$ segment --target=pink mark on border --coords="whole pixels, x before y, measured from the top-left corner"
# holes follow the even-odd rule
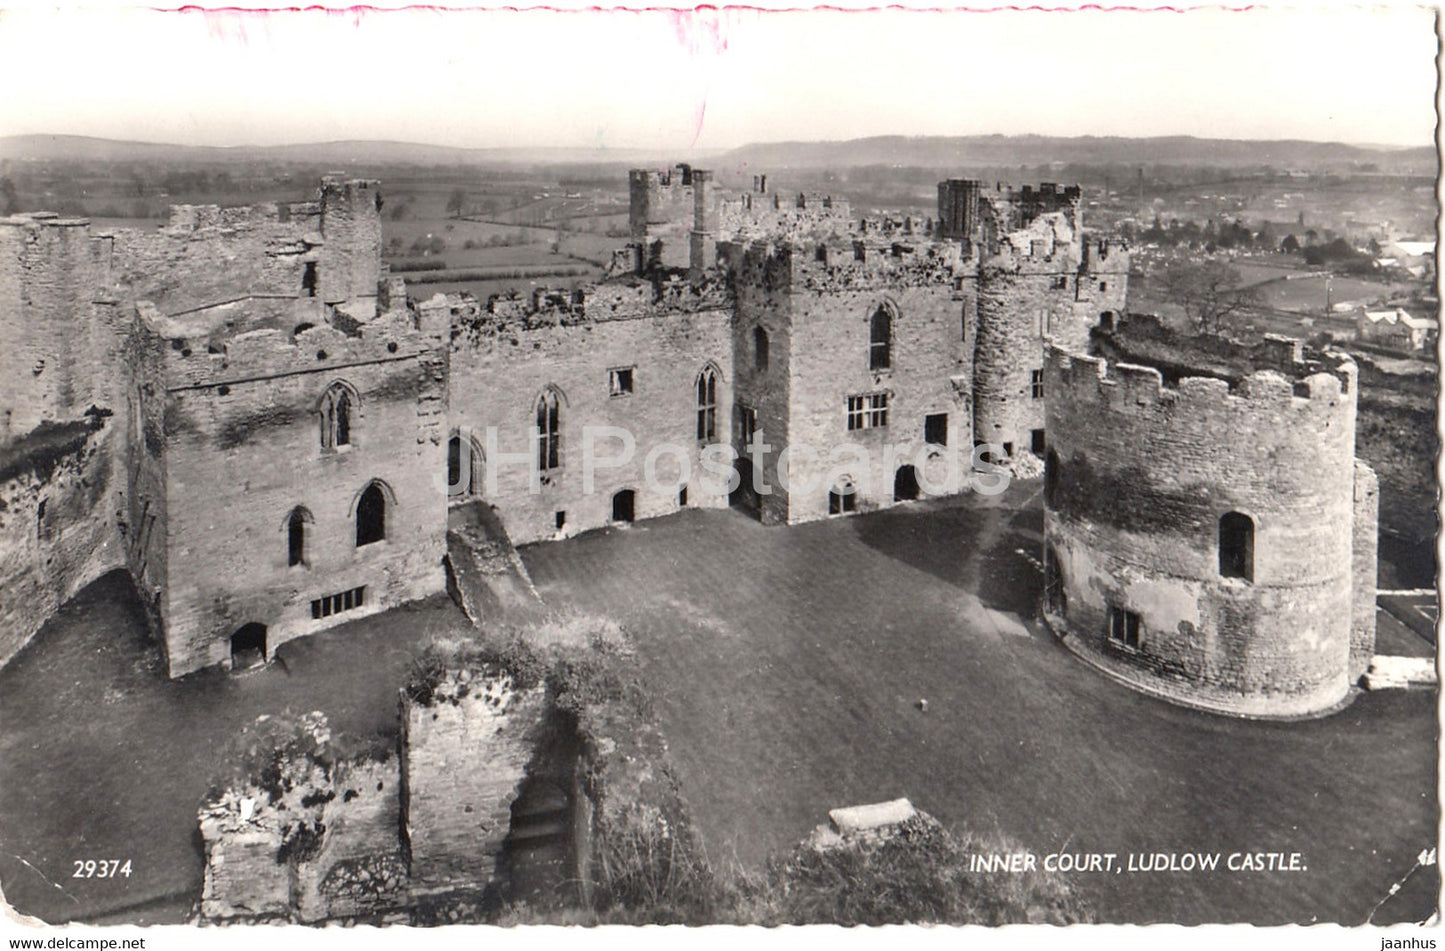
[[[436,13],[515,13],[538,12],[561,13],[655,13],[688,14],[704,11],[741,11],[757,13],[806,13],[810,12],[855,13],[897,12],[938,14],[943,13],[1043,12],[1050,13],[1113,12],[1159,13],[1214,12],[1248,12],[1260,8],[1259,4],[1249,3],[1237,6],[1203,3],[1189,6],[1143,6],[1092,4],[1066,7],[1006,4],[972,7],[920,7],[886,4],[868,7],[848,7],[833,5],[775,7],[744,4],[677,6],[558,7],[541,4],[532,6],[456,7],[422,4],[394,7],[355,5],[346,7],[300,6],[254,7],[204,7],[193,5],[174,7],[150,7],[153,12],[197,14],[263,14],[317,12],[333,16],[355,15],[357,24],[363,15],[377,13],[431,12]]]

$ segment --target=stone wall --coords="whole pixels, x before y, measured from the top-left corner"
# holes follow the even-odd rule
[[[115,311],[107,302],[112,249],[110,237],[92,235],[88,220],[37,214],[0,219],[0,325],[5,343],[0,348],[0,445],[26,435],[44,421],[61,422],[77,418],[92,404],[109,407],[112,380],[95,368],[115,365],[106,358],[115,352]]]
[[[972,353],[962,334],[963,297],[951,282],[880,281],[875,284],[821,292],[795,289],[791,299],[789,443],[794,449],[788,468],[791,485],[788,522],[804,522],[829,515],[829,492],[841,474],[852,478],[859,512],[893,505],[900,468],[914,466],[923,497],[961,492],[970,467],[972,427],[969,387],[959,384],[972,376]],[[879,393],[887,396],[887,426],[849,430],[848,398]],[[881,308],[891,316],[891,344],[887,368],[870,368],[870,321]],[[930,445],[925,440],[925,423],[930,414],[946,416],[946,443]],[[857,462],[828,463],[827,454],[848,443],[864,450]],[[817,461],[795,450],[802,445],[818,449]]]
[[[104,416],[92,416],[66,423],[49,423],[0,449],[0,591],[0,665],[24,646],[50,615],[87,584],[111,570],[126,566],[125,553],[117,525],[119,457],[123,456],[123,424]]]
[[[309,922],[377,915],[404,907],[408,897],[405,857],[399,836],[402,786],[397,755],[349,756],[336,750],[324,716],[318,712],[301,716],[298,735],[274,749],[262,744],[249,765],[259,772],[211,795],[198,812],[205,857],[200,916],[210,921],[282,919]],[[264,729],[270,718],[264,716],[255,728]]]
[[[1050,460],[1045,479],[1047,560],[1062,571],[1062,622],[1074,647],[1133,685],[1194,705],[1253,716],[1301,714],[1327,709],[1348,690],[1355,573],[1351,528],[1356,513],[1354,448],[1355,368],[1347,359],[1293,381],[1273,369],[1246,376],[1233,387],[1222,379],[1185,378],[1166,388],[1161,371],[1054,350],[1050,351],[1046,380]],[[1253,520],[1252,579],[1222,576],[1219,561],[1219,520],[1226,512],[1241,512]],[[1135,612],[1141,623],[1138,645],[1124,645],[1109,636],[1109,607]]]
[[[628,489],[635,493],[634,517],[640,519],[668,514],[682,507],[724,506],[726,475],[708,474],[702,467],[702,444],[697,435],[697,379],[706,367],[716,373],[716,439],[725,445],[733,382],[729,311],[702,296],[692,302],[699,309],[652,301],[654,288],[641,283],[637,295],[609,297],[606,286],[587,297],[584,316],[547,323],[536,313],[487,320],[457,334],[451,354],[451,432],[468,431],[484,457],[481,495],[497,509],[513,542],[521,544],[606,526],[612,521],[614,493]],[[535,438],[537,404],[544,392],[556,392],[560,405],[562,466],[546,474],[538,470]],[[585,486],[583,461],[591,428],[592,457],[603,462],[619,459],[625,451],[624,437],[608,435],[592,427],[614,427],[635,439],[631,460],[620,465],[596,466],[592,486]],[[624,368],[632,371],[631,392],[613,394],[610,373]],[[644,470],[651,455],[654,474],[650,489]],[[684,283],[674,293],[690,294]]]
[[[402,820],[409,856],[413,896],[498,882],[504,843],[510,830],[511,807],[539,741],[546,709],[545,687],[516,688],[511,676],[450,670],[426,703],[404,698],[402,709],[405,796]]]
[[[1027,231],[1015,233],[1003,242],[998,253],[980,262],[978,277],[978,330],[974,368],[975,439],[979,441],[1021,449],[1030,447],[1034,430],[1044,430],[1044,401],[1033,385],[1043,368],[1045,344],[1050,340],[1071,350],[1086,345],[1089,330],[1105,310],[1116,315],[1124,313],[1129,262],[1127,253],[1104,243],[1085,243],[1059,213],[1036,218]]]
[[[162,363],[166,385],[163,409],[167,572],[163,611],[171,676],[230,660],[230,636],[246,623],[265,625],[267,654],[284,641],[444,590],[446,426],[446,315],[400,311],[381,316],[348,334],[324,324],[295,335],[269,329],[240,334],[216,353],[177,349],[149,322],[145,330],[149,361]],[[356,400],[349,445],[329,449],[321,444],[321,403],[328,389],[340,385]],[[385,539],[372,544],[356,545],[357,504],[364,489],[379,482],[385,499]],[[305,550],[302,564],[288,564],[288,520],[298,506],[304,510]],[[362,602],[339,612],[317,611],[313,602],[364,587]]]
[[[163,314],[180,315],[197,308],[247,296],[311,297],[327,303],[349,302],[357,310],[374,314],[380,268],[381,230],[379,188],[375,181],[326,179],[321,184],[319,201],[232,207],[176,205],[166,226],[156,231],[122,230],[115,232],[115,277],[126,298],[151,301]]]
[[[1352,524],[1352,614],[1349,677],[1352,684],[1367,670],[1374,655],[1377,617],[1376,591],[1378,566],[1379,482],[1373,470],[1361,460],[1355,459],[1353,494],[1354,505]]]

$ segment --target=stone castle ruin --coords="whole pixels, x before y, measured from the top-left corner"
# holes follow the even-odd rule
[[[178,207],[159,231],[97,231],[87,221],[37,213],[0,219],[0,317],[11,345],[0,349],[0,580],[0,662],[14,654],[60,604],[101,573],[125,568],[142,595],[173,675],[270,656],[285,641],[447,589],[448,511],[487,506],[505,547],[699,507],[743,506],[766,524],[792,524],[966,490],[964,476],[940,463],[949,453],[991,443],[1004,458],[1058,457],[1066,493],[1048,504],[1051,558],[1070,606],[1059,615],[1092,636],[1109,664],[1107,590],[1150,632],[1129,647],[1133,683],[1171,678],[1168,693],[1237,712],[1313,710],[1337,700],[1367,650],[1365,634],[1334,630],[1350,614],[1352,565],[1367,555],[1369,481],[1352,460],[1354,385],[1345,362],[1281,365],[1261,380],[1160,382],[1159,372],[1088,362],[1091,329],[1125,319],[1129,251],[1086,232],[1078,187],[989,187],[970,179],[940,182],[936,218],[859,221],[840,198],[777,195],[760,174],[746,194],[721,196],[708,169],[631,172],[630,239],[599,283],[517,297],[407,299],[405,283],[382,267],[379,183],[324,179],[316,201],[242,208]],[[1229,511],[1253,519],[1258,583],[1206,578],[1215,522]],[[1083,503],[1127,482],[1126,472],[1173,473],[1153,495],[1108,517],[1169,502],[1174,522],[1113,526]],[[719,446],[738,485],[729,497],[702,481]],[[1217,434],[1225,424],[1252,436],[1245,465]],[[599,425],[630,433],[633,446],[589,444]],[[1348,516],[1360,526],[1355,543],[1328,534]],[[868,451],[840,468],[830,454],[852,444]],[[1156,595],[1135,584],[1135,571],[1160,574]],[[1174,498],[1213,498],[1209,513]],[[1141,555],[1144,540],[1177,560]],[[1320,613],[1331,625],[1288,624]],[[583,471],[589,451],[608,463]]]
[[[1046,615],[1078,654],[1140,689],[1207,710],[1250,715],[1300,715],[1321,712],[1339,703],[1369,665],[1374,650],[1378,485],[1373,471],[1355,456],[1356,365],[1346,354],[1307,350],[1299,341],[1270,336],[1254,349],[1214,342],[1182,346],[1146,321],[1126,339],[1101,328],[1095,354],[1052,345],[1047,367],[1049,444],[1045,469]]]

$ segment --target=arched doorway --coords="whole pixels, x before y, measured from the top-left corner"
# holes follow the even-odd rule
[[[464,439],[461,434],[453,434],[448,445],[447,494],[450,503],[481,497],[485,483],[485,459],[481,449],[473,438]]]
[[[623,489],[615,493],[612,498],[612,522],[630,523],[634,521],[635,511],[635,491],[630,489]]]
[[[737,480],[736,486],[729,495],[729,505],[743,511],[756,518],[760,518],[761,500],[755,486],[752,461],[744,456],[738,456],[734,463]]]
[[[241,670],[264,665],[267,659],[266,635],[268,630],[265,625],[252,622],[238,628],[232,635],[230,641],[231,666],[233,670]]]
[[[916,468],[912,465],[904,465],[898,469],[895,475],[894,496],[894,501],[906,501],[919,499],[920,490]]]

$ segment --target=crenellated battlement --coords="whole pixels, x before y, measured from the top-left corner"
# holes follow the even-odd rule
[[[885,283],[896,286],[955,285],[963,260],[958,244],[928,241],[878,243],[855,238],[848,244],[820,242],[812,245],[788,241],[781,242],[719,243],[719,256],[727,262],[730,276],[735,283],[756,284],[768,289],[823,291],[869,287]]]
[[[1321,361],[1308,361],[1261,368],[1234,380],[1211,376],[1168,376],[1158,367],[1113,361],[1049,345],[1047,356],[1050,398],[1098,405],[1100,410],[1135,415],[1141,408],[1164,407],[1204,415],[1212,412],[1276,414],[1290,412],[1327,424],[1334,419],[1347,426],[1353,417],[1356,365],[1342,353],[1330,369]]]
[[[173,388],[209,386],[259,377],[273,377],[324,370],[345,365],[407,359],[437,347],[446,337],[450,323],[446,311],[423,307],[413,311],[396,309],[365,322],[353,322],[344,326],[326,323],[297,325],[294,330],[268,325],[223,336],[219,341],[205,330],[210,324],[191,325],[161,314],[150,302],[140,302],[135,306],[150,358],[159,361],[167,387]]]
[[[570,289],[535,288],[530,295],[494,295],[483,303],[467,295],[436,295],[429,304],[441,300],[455,326],[454,337],[464,334],[471,337],[521,330],[526,331],[607,321],[663,317],[731,307],[731,296],[727,284],[719,279],[691,280],[679,274],[661,274],[656,280],[628,277]]]

